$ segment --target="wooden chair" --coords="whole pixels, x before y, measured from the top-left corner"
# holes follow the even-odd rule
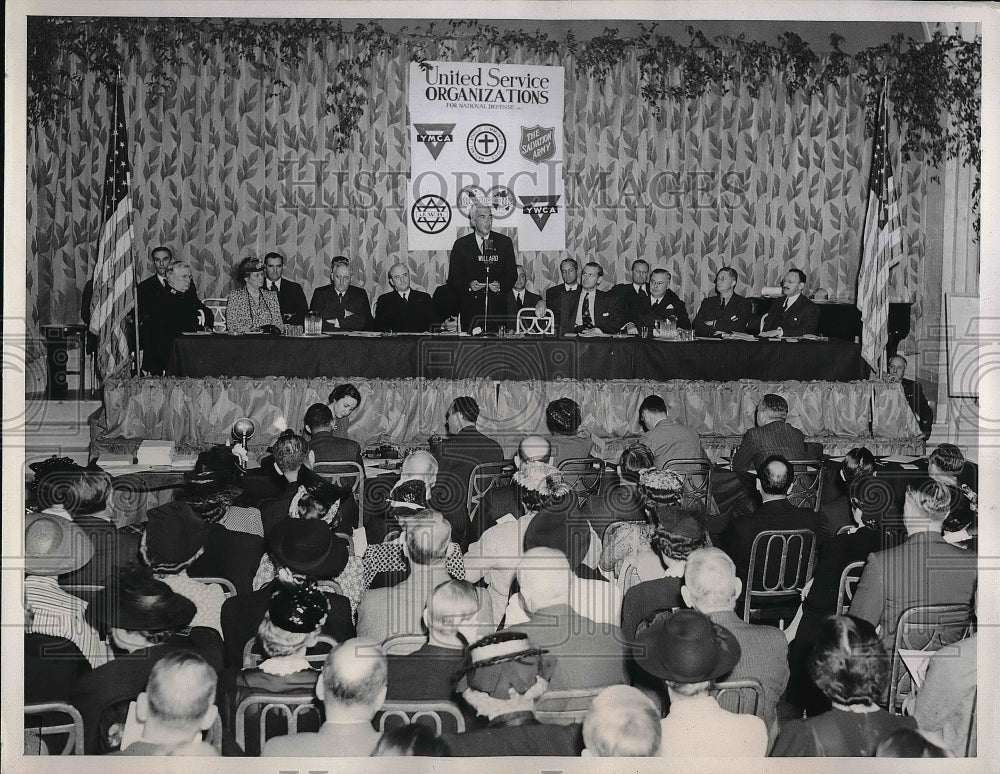
[[[320,669],[330,651],[340,644],[333,638],[325,634],[319,634],[315,645],[311,646],[307,651],[305,658],[314,668]],[[244,647],[243,656],[243,669],[255,668],[268,657],[260,652],[256,636],[247,641]]]
[[[202,303],[213,312],[214,318],[213,330],[216,332],[225,332],[227,328],[227,323],[225,315],[227,304],[227,298],[205,298]]]
[[[269,737],[298,733],[300,721],[305,717],[314,717],[316,722],[310,722],[311,730],[317,729],[322,724],[323,712],[313,694],[254,694],[242,700],[236,710],[235,723],[235,739],[241,750],[247,751],[247,725],[250,714],[256,712],[256,736],[258,744],[255,752],[258,754]],[[283,728],[274,729],[279,718],[284,718],[285,724]],[[273,719],[269,729],[267,721],[269,717]]]
[[[765,530],[757,534],[751,547],[749,568],[744,596],[743,620],[749,623],[754,618],[782,619],[785,610],[779,606],[770,611],[754,606],[754,601],[767,600],[787,602],[790,607],[797,607],[801,600],[801,590],[812,576],[816,555],[816,536],[810,529],[791,530]],[[761,614],[771,612],[770,616]]]
[[[600,693],[604,686],[589,688],[577,689],[550,690],[538,698],[535,705],[535,716],[540,722],[564,725],[570,725],[576,723],[582,723],[594,698]]]
[[[591,497],[600,494],[605,470],[605,463],[599,459],[590,457],[565,459],[558,464],[558,468],[564,475],[564,480],[570,487],[577,497],[578,506],[582,508]]]
[[[365,483],[365,474],[363,466],[351,461],[326,461],[315,463],[312,469],[314,473],[319,475],[331,483],[340,486],[350,486],[357,502],[359,524],[364,525]]]
[[[521,335],[555,335],[555,318],[553,310],[547,309],[544,315],[538,316],[532,306],[518,310],[516,321],[516,334]]]
[[[812,509],[819,512],[822,502],[823,470],[821,461],[813,460],[789,460],[795,471],[791,488],[788,494],[788,500],[797,507]]]
[[[382,648],[386,655],[407,655],[414,652],[428,642],[425,636],[417,634],[398,634],[390,637],[383,641]]]
[[[728,711],[739,714],[751,714],[763,718],[764,704],[764,690],[762,685],[757,679],[741,679],[714,683],[710,688],[709,693],[715,697],[720,706]]]
[[[971,634],[973,627],[973,613],[968,605],[957,604],[914,605],[903,611],[898,618],[891,658],[888,709],[890,713],[901,715],[904,701],[912,691],[912,680],[900,654],[900,650],[918,650],[930,653],[962,640]]]
[[[84,729],[82,717],[76,708],[68,704],[60,702],[32,703],[24,706],[25,747],[24,754],[51,755],[46,739],[65,737],[58,755],[84,755]]]
[[[848,564],[842,572],[839,582],[837,602],[837,615],[847,615],[862,574],[865,565],[865,561],[856,561]]]
[[[467,510],[470,521],[474,521],[483,497],[493,487],[506,485],[510,483],[516,470],[515,466],[509,462],[499,462],[497,463],[483,463],[475,466],[471,472],[467,492]]]
[[[683,480],[680,504],[686,508],[704,509],[708,513],[712,495],[711,487],[713,466],[709,460],[697,458],[670,459],[662,465],[662,470],[670,470],[681,476]]]
[[[386,701],[375,717],[378,732],[383,732],[394,726],[393,719],[401,721],[400,725],[425,721],[425,725],[432,725],[436,734],[451,732],[459,733],[464,732],[466,727],[464,715],[458,705],[449,701],[434,702],[430,701]],[[449,721],[447,728],[444,721],[446,717]]]

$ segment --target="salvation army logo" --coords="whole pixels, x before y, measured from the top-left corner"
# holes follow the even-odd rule
[[[516,205],[515,196],[509,187],[502,185],[496,185],[490,189],[485,198],[485,202],[489,204],[495,219],[505,219],[512,213]]]
[[[532,127],[521,127],[521,138],[519,149],[523,158],[535,163],[539,163],[553,157],[555,152],[554,127],[547,128],[537,125]]]
[[[426,234],[436,234],[445,230],[450,223],[452,214],[450,206],[446,200],[437,195],[429,194],[421,197],[413,204],[411,211],[411,218],[417,229]]]
[[[557,205],[560,195],[522,196],[520,197],[523,214],[530,216],[540,231],[544,230],[546,224],[552,214],[558,212],[558,207]]]
[[[433,159],[437,160],[441,151],[445,144],[453,141],[452,133],[456,124],[414,124],[417,133],[416,138],[417,142],[423,143],[431,154]]]
[[[471,211],[471,207],[475,204],[486,200],[486,192],[480,186],[474,185],[470,185],[461,189],[456,198],[456,205],[462,215],[468,217]]]
[[[484,164],[490,164],[496,162],[503,156],[506,149],[506,138],[500,129],[490,124],[480,124],[472,129],[467,138],[467,149],[471,157],[478,162]]]

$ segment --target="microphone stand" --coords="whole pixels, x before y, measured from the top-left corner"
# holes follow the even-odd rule
[[[482,330],[483,334],[488,333],[488,312],[490,291],[489,284],[489,270],[490,268],[489,257],[492,250],[492,240],[487,237],[483,243],[483,253],[486,275],[486,283],[484,301],[484,318]]]

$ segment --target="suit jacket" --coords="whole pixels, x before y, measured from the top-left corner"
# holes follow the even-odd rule
[[[507,314],[511,321],[515,321],[519,310],[523,308],[534,308],[538,302],[542,300],[541,296],[531,291],[526,288],[522,291],[524,300],[520,303],[517,302],[514,295],[515,292],[513,288],[504,294],[504,301]]]
[[[497,260],[489,264],[489,273],[474,232],[457,239],[451,250],[447,283],[459,296],[463,327],[467,330],[482,324],[482,317],[486,304],[487,289],[473,292],[469,290],[470,281],[500,281],[500,293],[489,293],[489,308],[490,324],[495,326],[507,313],[507,293],[513,286],[517,279],[516,261],[512,240],[504,235],[491,231],[488,238],[492,241]]]
[[[141,281],[137,287],[137,300],[140,334],[140,341],[144,336],[144,326],[149,318],[155,316],[163,299],[170,291],[169,286],[160,282],[159,277],[155,274]],[[193,283],[187,293],[196,294]]]
[[[945,604],[970,604],[977,575],[977,554],[945,542],[940,534],[928,532],[920,532],[910,536],[900,545],[890,549],[870,554],[850,608],[850,613],[881,627],[881,639],[891,650],[899,616],[905,609],[914,605]]]
[[[438,565],[422,566],[411,564],[411,573],[403,582],[388,588],[369,588],[365,593],[357,609],[357,631],[359,637],[381,642],[391,636],[402,634],[422,634],[422,615],[428,599],[436,586],[450,579],[443,561]]]
[[[696,336],[711,336],[718,332],[731,333],[735,332],[746,333],[753,313],[752,303],[746,298],[738,294],[734,293],[723,308],[721,296],[714,295],[704,299],[694,319],[693,326]]]
[[[183,332],[191,332],[199,330],[198,312],[204,315],[205,323],[204,327],[210,330],[214,323],[214,314],[198,298],[194,290],[190,288],[184,293],[179,293],[171,288],[155,296],[154,310],[146,321],[143,370],[156,374],[162,374],[167,365],[174,339]]]
[[[767,457],[773,454],[780,454],[791,460],[801,460],[807,457],[804,433],[782,420],[777,420],[761,426],[748,429],[734,455],[732,463],[732,470],[738,473],[757,469]]]
[[[672,290],[668,289],[663,297],[658,300],[651,299],[649,311],[640,325],[652,327],[656,320],[663,320],[671,317],[675,318],[679,328],[687,329],[691,327],[685,303]]]
[[[564,295],[575,293],[579,288],[579,282],[574,290],[567,290],[564,283],[561,282],[556,285],[547,288],[544,295],[547,306],[551,309],[558,315],[562,305],[562,299]]]
[[[788,310],[783,309],[785,297],[775,299],[770,309],[764,318],[762,332],[781,328],[784,337],[793,337],[811,334],[816,334],[819,320],[819,307],[811,300],[800,294]]]
[[[618,332],[624,323],[620,301],[612,293],[599,290],[595,290],[593,307],[591,314],[593,325],[606,334],[612,334]],[[561,301],[562,306],[557,321],[559,335],[573,332],[576,326],[577,313],[583,289],[577,291],[563,294]]]
[[[482,498],[475,518],[470,523],[468,538],[469,543],[476,542],[484,532],[496,524],[498,520],[509,512],[517,519],[524,515],[524,511],[518,486],[513,483],[504,485],[492,487]]]
[[[310,309],[323,318],[323,331],[344,330],[354,331],[371,329],[374,323],[371,312],[369,297],[365,289],[352,285],[348,287],[342,304],[333,283],[316,289],[313,295]],[[339,322],[339,328],[334,327],[328,320],[335,320]],[[350,316],[345,315],[346,311],[352,312]]]
[[[676,459],[707,459],[698,434],[689,427],[674,422],[668,418],[662,421],[639,438],[640,442],[648,446],[654,455],[656,467],[661,467],[668,461]]]
[[[360,722],[352,724],[338,723],[324,723],[318,732],[305,732],[274,737],[266,741],[260,757],[368,757],[376,746],[381,735],[375,730],[370,722]]]
[[[280,282],[277,294],[281,316],[286,324],[300,326],[304,324],[304,318],[309,309],[302,286],[298,283],[283,277],[278,281]],[[265,282],[265,288],[270,288],[270,281]]]
[[[232,581],[238,594],[251,593],[253,580],[265,550],[265,539],[258,535],[230,530],[218,523],[208,525],[204,552],[189,568],[189,575],[194,578],[203,577],[222,577]]]
[[[622,307],[623,317],[623,324],[632,323],[638,326],[648,317],[651,304],[648,283],[644,287],[646,292],[644,296],[636,290],[634,284],[630,282],[616,284],[611,291],[619,300]]]
[[[901,383],[907,403],[918,420],[921,431],[926,439],[930,436],[933,424],[933,413],[923,394],[921,385],[917,382],[903,378]]]
[[[315,462],[336,462],[341,461],[358,463],[364,469],[360,445],[354,440],[337,436],[330,432],[319,432],[313,434],[307,446],[307,451],[313,451],[315,456]]]
[[[580,724],[569,725],[543,724],[532,718],[528,718],[512,726],[494,720],[487,728],[468,731],[459,734],[449,733],[442,736],[454,757],[549,756],[578,757],[583,747]]]
[[[499,443],[479,432],[475,427],[470,425],[464,428],[457,434],[445,440],[437,450],[436,457],[439,463],[438,483],[444,487],[448,494],[448,507],[451,512],[467,501],[468,484],[471,473],[475,466],[482,463],[503,461],[505,456]],[[453,522],[453,539],[465,549],[469,543],[465,527],[460,535],[454,533],[456,526]],[[465,522],[469,521],[466,514]]]
[[[460,649],[446,648],[430,644],[426,644],[408,655],[390,655],[387,660],[388,672],[388,684],[387,701],[453,701],[453,676],[464,665],[464,652]]]
[[[435,318],[434,306],[430,295],[421,291],[410,288],[407,302],[394,290],[381,295],[377,300],[374,324],[375,329],[384,332],[428,332]]]

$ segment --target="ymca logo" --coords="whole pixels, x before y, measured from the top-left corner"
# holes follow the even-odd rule
[[[520,197],[523,214],[530,216],[540,231],[544,230],[546,224],[552,214],[558,212],[558,201],[561,195],[523,196]]]
[[[452,133],[456,124],[414,124],[417,133],[416,138],[417,142],[423,143],[427,148],[431,154],[433,159],[437,160],[440,153],[443,148],[445,143],[452,142],[453,138]]]
[[[539,163],[553,157],[555,152],[554,127],[547,128],[537,125],[532,127],[521,127],[521,139],[519,149],[522,157],[534,163]]]

